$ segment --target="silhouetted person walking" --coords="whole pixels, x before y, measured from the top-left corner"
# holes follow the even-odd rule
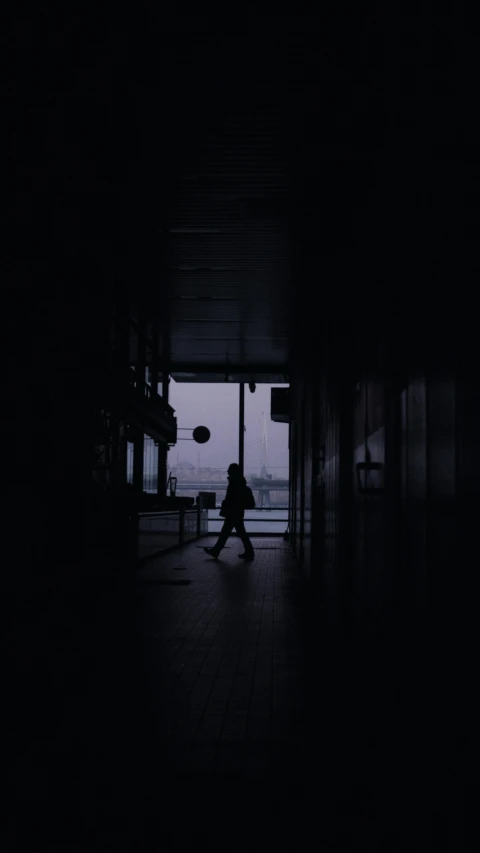
[[[248,491],[246,481],[242,474],[238,464],[232,463],[228,469],[228,485],[225,499],[222,504],[221,513],[225,519],[222,529],[216,544],[212,548],[204,547],[205,552],[217,559],[234,527],[243,542],[245,550],[244,554],[238,554],[241,559],[254,560],[254,550],[244,526],[244,512],[246,504],[246,492]]]

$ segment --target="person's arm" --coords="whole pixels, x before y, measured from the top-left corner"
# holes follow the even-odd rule
[[[224,500],[222,502],[222,507],[227,508],[231,502],[231,493],[230,486],[228,486]]]

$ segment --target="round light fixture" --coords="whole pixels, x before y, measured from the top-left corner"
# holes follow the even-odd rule
[[[197,443],[202,444],[206,443],[210,438],[210,432],[208,428],[204,426],[197,426],[193,431],[193,438]]]

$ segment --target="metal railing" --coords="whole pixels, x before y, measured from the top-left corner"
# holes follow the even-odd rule
[[[288,523],[288,507],[281,508],[268,508],[264,509],[246,510],[244,520],[248,532],[252,535],[268,535],[275,536],[284,534]],[[209,533],[216,533],[220,532],[224,519],[218,516],[219,507],[216,508],[208,511]],[[271,517],[276,515],[279,517]]]
[[[218,516],[218,509],[210,510],[195,508],[182,508],[173,511],[139,512],[136,518],[136,556],[138,561],[142,562],[206,535],[219,533],[224,520]],[[276,512],[281,517],[273,518],[271,513],[276,511],[254,510],[244,512],[247,531],[253,536],[260,535],[279,536],[284,534],[288,523],[288,513],[286,509]],[[251,529],[252,524],[258,529]]]
[[[206,510],[200,509],[185,509],[183,507],[178,510],[161,512],[142,512],[137,515],[137,557],[140,562],[157,555],[208,534],[208,514]]]

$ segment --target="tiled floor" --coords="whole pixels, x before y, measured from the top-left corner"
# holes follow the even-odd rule
[[[278,755],[275,745],[281,741],[283,751],[298,756],[302,751],[304,696],[302,673],[303,651],[294,598],[289,593],[298,581],[293,560],[282,540],[261,539],[256,547],[256,558],[253,565],[239,560],[240,543],[233,539],[219,561],[209,558],[197,543],[150,563],[139,572],[139,631],[143,638],[143,669],[150,723],[155,736],[165,747],[176,773],[232,770],[244,774],[268,771]]]
[[[39,622],[29,641],[38,660],[31,665],[36,679],[19,712],[24,737],[17,764],[19,808],[14,849],[52,851],[130,850],[135,851],[246,850],[255,851],[315,848],[321,850],[408,850],[465,849],[458,844],[459,801],[447,795],[443,780],[456,778],[439,748],[434,719],[420,696],[423,668],[418,682],[405,693],[394,689],[398,672],[390,658],[377,660],[368,679],[368,668],[339,657],[323,629],[321,605],[299,574],[289,546],[280,538],[255,538],[256,558],[251,564],[238,559],[241,543],[233,537],[217,562],[202,551],[212,538],[189,544],[138,569],[135,586],[130,575],[101,589],[87,582],[81,598],[77,588],[70,602],[58,602],[46,622],[50,638]],[[135,624],[126,618],[135,604]],[[442,795],[436,798],[433,776]]]
[[[212,540],[203,540],[151,562],[138,573],[138,632],[141,639],[143,715],[142,798],[150,820],[155,821],[156,802],[167,799],[171,813],[188,805],[198,815],[193,825],[179,817],[175,842],[188,848],[190,831],[193,845],[197,832],[209,834],[210,842],[231,850],[238,843],[254,850],[267,826],[265,819],[269,809],[284,809],[282,834],[287,833],[294,803],[307,784],[305,773],[307,765],[305,682],[305,640],[301,594],[303,586],[290,550],[281,538],[257,538],[255,562],[246,564],[236,556],[242,549],[239,540],[231,539],[217,562],[202,551]],[[252,838],[253,823],[257,826],[258,839]]]
[[[392,804],[406,794],[399,775],[389,774],[382,744],[382,700],[372,705],[345,690],[346,672],[336,672],[336,680],[330,677],[328,656],[322,640],[320,609],[298,572],[289,546],[280,539],[256,539],[256,561],[246,564],[238,558],[240,541],[231,539],[218,562],[208,557],[201,547],[214,539],[191,545],[147,565],[138,575],[138,630],[141,673],[138,695],[142,697],[141,730],[137,755],[144,830],[158,842],[157,829],[161,826],[171,850],[189,850],[202,845],[221,850],[301,849],[310,845],[313,837],[319,850],[339,850],[384,849],[381,839]]]

